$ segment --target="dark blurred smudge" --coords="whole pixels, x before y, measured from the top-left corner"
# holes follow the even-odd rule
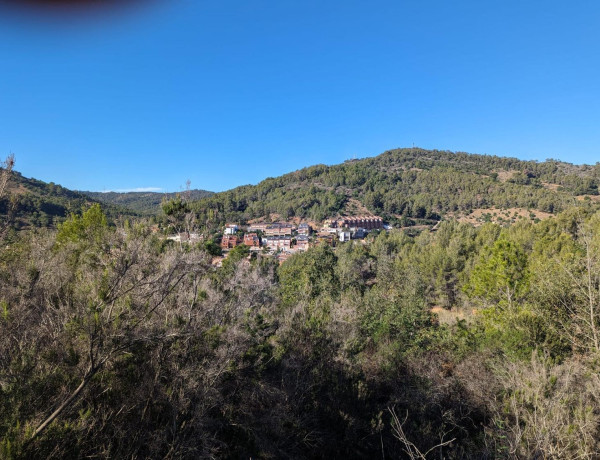
[[[21,14],[30,14],[36,16],[45,15],[56,16],[64,15],[70,17],[79,15],[84,16],[94,16],[106,13],[112,13],[130,9],[133,6],[142,6],[156,2],[156,0],[0,0],[0,10],[10,11]]]
[[[103,8],[112,9],[122,7],[134,3],[145,3],[138,0],[1,0],[0,4],[3,5],[21,9],[57,9],[84,10],[87,8]]]

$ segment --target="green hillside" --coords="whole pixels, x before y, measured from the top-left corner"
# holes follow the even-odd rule
[[[277,178],[269,178],[254,186],[243,186],[202,199],[195,204],[201,222],[220,224],[225,221],[241,221],[273,215],[285,219],[300,217],[319,221],[337,214],[351,213],[361,209],[381,215],[391,221],[398,219],[423,219],[438,220],[449,213],[466,214],[476,209],[507,209],[515,207],[553,213],[560,211],[587,195],[590,201],[597,195],[600,178],[600,166],[577,165],[551,160],[540,162],[493,156],[411,148],[391,150],[375,157],[349,161],[335,166],[318,165],[302,169]]]
[[[539,163],[484,156],[415,150],[399,150],[331,167],[317,166],[193,202],[198,214],[208,217],[207,226],[236,216],[241,219],[292,210],[286,217],[328,217],[338,213],[377,212],[400,220],[431,221],[451,215],[433,229],[410,232],[394,228],[334,247],[319,243],[280,262],[271,255],[239,244],[223,259],[213,257],[207,244],[178,244],[156,231],[156,217],[112,224],[98,203],[53,229],[0,237],[0,459],[40,458],[287,458],[292,459],[369,458],[526,459],[599,458],[600,446],[600,210],[597,206],[598,168],[550,161]],[[20,219],[39,220],[41,209],[56,222],[63,215],[93,202],[88,196],[14,174],[9,197],[16,200]],[[460,220],[484,209],[532,211],[513,225],[471,225]],[[165,220],[191,217],[186,201],[176,200]],[[534,210],[555,216],[545,220],[530,217]]]
[[[11,214],[12,227],[17,230],[35,227],[52,227],[63,220],[71,213],[78,212],[99,201],[82,193],[70,190],[52,182],[48,183],[32,178],[27,178],[14,170],[9,177],[6,196],[0,198],[0,215],[5,219],[7,215]],[[111,217],[122,215],[137,215],[136,211],[130,211],[120,206],[103,204],[103,208],[106,214]]]
[[[228,221],[247,221],[253,219],[288,219],[299,218],[320,221],[330,217],[363,213],[378,214],[394,224],[407,225],[435,222],[446,216],[463,217],[467,222],[470,215],[486,219],[492,212],[505,210],[506,221],[519,212],[535,217],[537,213],[555,214],[579,201],[588,201],[596,207],[600,177],[600,165],[575,165],[554,160],[540,162],[493,156],[411,148],[391,150],[375,157],[349,161],[333,166],[315,165],[275,178],[268,178],[256,185],[245,185],[217,194],[202,190],[192,190],[185,192],[202,226],[213,227]],[[80,192],[72,191],[58,185],[24,177],[14,172],[9,185],[16,204],[16,228],[51,226],[73,212],[96,202],[103,203],[107,215],[161,215],[160,203],[165,199],[175,198],[176,193],[134,192],[125,193]],[[9,200],[5,199],[0,202],[0,214],[6,214]]]
[[[160,205],[163,199],[172,199],[178,194],[174,193],[140,192],[128,192],[124,193],[114,192],[98,192],[82,191],[81,193],[97,201],[108,204],[120,206],[141,214],[155,215],[161,212]],[[213,192],[195,189],[184,192],[188,196],[190,200],[198,200],[210,196]]]
[[[158,235],[143,219],[133,225],[111,226],[98,205],[69,219],[56,231],[22,232],[13,240],[0,243],[0,458],[13,460],[45,458],[146,458],[367,459],[597,459],[600,453],[600,212],[577,205],[541,222],[523,221],[505,228],[491,223],[476,227],[451,220],[413,237],[395,229],[332,248],[324,243],[292,256],[281,265],[273,258],[238,245],[221,264],[214,264],[204,245],[181,246]]]

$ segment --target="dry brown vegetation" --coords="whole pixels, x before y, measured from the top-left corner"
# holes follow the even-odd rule
[[[318,245],[279,264],[239,245],[216,267],[209,246],[168,241],[143,221],[110,221],[97,204],[54,229],[15,233],[0,246],[0,457],[11,460],[35,458],[207,458],[299,458],[592,459],[600,458],[600,213],[593,200],[552,202],[560,193],[510,182],[501,190],[490,176],[482,186],[473,170],[459,177],[450,168],[434,170],[440,162],[472,157],[445,155],[415,157],[402,179],[388,178],[395,188],[377,190],[363,168],[333,172],[324,167],[298,172],[305,179],[331,172],[330,183],[345,187],[363,184],[369,209],[387,208],[391,216],[404,206],[418,220],[444,209],[478,209],[475,219],[500,221],[476,226],[451,218],[420,232],[389,231],[371,235],[359,244]],[[315,215],[335,215],[345,203],[332,194],[317,195],[293,193],[297,209],[290,208],[290,195],[282,195],[275,209],[256,208],[248,215],[296,218],[312,203],[320,209]],[[216,198],[205,218],[242,221],[249,197],[231,194]],[[189,226],[192,211],[176,199],[162,207],[171,227]],[[531,202],[570,206],[553,217],[525,209]],[[499,202],[528,203],[505,210],[483,205],[492,186]],[[538,176],[555,174],[555,164],[527,165]],[[442,181],[468,195],[442,195],[436,187]],[[495,169],[511,170],[517,162],[493,158]],[[574,181],[573,189],[594,191],[594,183]],[[393,165],[394,155],[381,159]],[[278,186],[275,178],[264,187]]]
[[[440,324],[449,325],[454,325],[457,321],[461,320],[472,321],[477,314],[477,309],[473,308],[453,308],[449,309],[444,307],[438,306],[433,306],[430,311],[435,314]]]
[[[346,202],[342,214],[353,216],[351,215],[369,216],[374,215],[370,210],[359,201],[354,198],[349,198]]]
[[[513,175],[520,171],[515,170],[505,171],[501,170],[499,171],[495,171],[498,175],[498,180],[501,182],[506,182],[510,179],[511,179]]]
[[[580,195],[576,197],[578,201],[583,201],[588,200],[596,202],[600,202],[600,195]]]
[[[460,215],[449,214],[449,218],[456,218],[459,222],[468,223],[477,226],[487,222],[492,222],[498,224],[511,224],[521,220],[533,220],[537,219],[542,220],[547,219],[553,216],[551,213],[535,210],[530,210],[522,208],[510,208],[506,209],[490,208],[478,208],[467,214],[458,214]]]
[[[558,184],[549,183],[545,182],[542,182],[543,187],[549,190],[556,191],[560,188],[560,185]]]

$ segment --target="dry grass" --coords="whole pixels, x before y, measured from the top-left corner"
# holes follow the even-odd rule
[[[445,308],[438,306],[433,306],[430,311],[436,315],[440,324],[451,325],[455,324],[457,321],[462,320],[471,321],[477,313],[477,309],[459,309],[453,308],[449,310]]]
[[[349,198],[346,203],[345,208],[344,206],[344,211],[346,215],[360,215],[369,216],[373,215],[362,203],[354,198]]]
[[[520,172],[515,170],[506,171],[500,170],[502,171],[495,171],[498,175],[498,180],[501,182],[505,182],[511,178],[515,173]]]
[[[561,187],[559,184],[550,183],[544,182],[542,182],[543,187],[549,190],[556,191]]]
[[[536,210],[530,210],[523,208],[516,208],[500,209],[492,207],[493,208],[479,208],[475,209],[469,214],[461,214],[449,215],[460,222],[469,223],[476,226],[481,225],[486,222],[491,222],[499,224],[511,224],[521,220],[532,220],[536,219],[543,220],[552,217],[552,214]]]
[[[600,202],[600,195],[581,195],[576,197],[578,201],[583,201],[589,198],[592,201],[596,202]]]

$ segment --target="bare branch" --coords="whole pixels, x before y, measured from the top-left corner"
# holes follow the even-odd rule
[[[423,454],[416,445],[408,439],[404,431],[403,426],[408,418],[408,410],[403,421],[401,423],[393,407],[387,407],[392,417],[392,428],[394,436],[404,444],[405,448],[405,452],[409,455],[411,459],[426,460],[428,455],[434,451],[452,443],[456,438],[447,441],[443,441],[443,435],[442,438],[442,442],[432,447]]]

